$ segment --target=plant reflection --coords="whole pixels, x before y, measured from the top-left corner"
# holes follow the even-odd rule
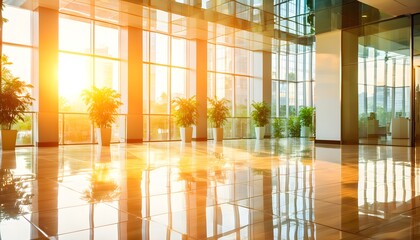
[[[30,183],[24,177],[20,177],[14,176],[12,171],[16,166],[15,160],[16,161],[14,152],[12,153],[2,153],[2,157],[0,173],[0,221],[4,220],[13,219],[17,219],[21,214],[27,212],[23,209],[31,204],[33,194],[31,194],[30,189]]]
[[[95,166],[92,173],[90,180],[90,184],[88,189],[84,191],[84,199],[91,203],[111,201],[115,199],[119,196],[119,186],[111,176],[109,167],[109,163],[100,163],[93,165]]]

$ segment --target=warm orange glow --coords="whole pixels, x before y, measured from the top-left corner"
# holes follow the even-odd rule
[[[59,84],[59,88],[60,96],[64,97],[67,99],[79,98],[80,96],[81,90],[90,86],[90,82],[89,77],[91,73],[89,61],[86,57],[75,56],[60,54],[59,59],[59,77],[60,81]]]

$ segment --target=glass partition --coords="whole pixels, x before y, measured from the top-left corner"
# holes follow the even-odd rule
[[[412,120],[411,101],[410,40],[411,42],[410,25],[410,17],[402,17],[397,19],[366,25],[361,27],[358,42],[358,103],[359,135],[359,143],[366,144],[376,144],[409,146],[411,143],[411,132]]]
[[[417,140],[420,139],[420,14],[417,14],[413,16],[413,52],[413,75],[415,86],[415,111],[414,109],[415,117],[415,134],[416,146],[420,141]]]

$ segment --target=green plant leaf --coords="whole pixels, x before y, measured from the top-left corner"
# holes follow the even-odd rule
[[[172,115],[175,121],[175,124],[180,127],[189,127],[196,124],[198,116],[197,102],[195,98],[195,96],[193,96],[189,98],[182,98],[178,97],[176,98],[171,101],[173,110]]]

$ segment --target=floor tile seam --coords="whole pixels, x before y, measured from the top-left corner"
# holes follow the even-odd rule
[[[65,210],[71,208],[81,207],[92,204],[96,204],[98,203],[93,203],[85,202],[87,203],[83,203],[72,205],[62,207],[52,208],[48,208],[48,209],[32,211],[25,214],[25,215],[32,214],[37,214],[46,213],[54,211]],[[45,201],[50,201],[48,200],[47,200]]]
[[[25,220],[29,222],[29,224],[39,231],[43,236],[44,234],[44,237],[49,238],[48,234],[41,229],[41,228],[31,221],[24,216],[27,215],[27,214],[24,215],[21,216],[25,219]]]
[[[64,235],[76,233],[80,232],[87,231],[91,230],[92,228],[85,228],[86,229],[81,229],[74,231],[69,232],[65,232],[60,234],[49,236],[48,237],[50,238],[57,239],[57,237]],[[93,229],[95,229],[109,226],[118,225],[121,223],[125,222],[129,222],[127,221],[121,221],[119,222],[106,224],[98,226],[94,225]]]
[[[170,227],[170,226],[154,220],[150,218],[148,219],[144,219],[145,221],[149,221],[149,222],[157,224],[163,226],[165,226],[167,229],[168,230],[172,231],[181,235],[182,237],[184,234],[177,230],[176,230],[172,227]],[[161,213],[160,215],[162,215]]]
[[[243,208],[248,209],[248,210],[262,213],[262,214],[271,216],[273,218],[278,218],[282,216],[278,216],[274,214],[273,213],[272,211],[268,212],[264,211],[265,210],[256,209],[246,206],[238,205],[240,204],[233,203],[227,202],[229,203],[223,203],[226,204],[234,206]],[[262,221],[254,222],[255,223],[265,222],[264,221],[263,219]]]
[[[81,195],[82,198],[83,196],[83,192],[77,191],[79,190],[72,188],[74,187],[69,186],[62,182],[57,181],[60,186],[65,188],[66,189]],[[83,189],[84,192],[86,189]]]
[[[223,232],[213,236],[204,238],[203,240],[216,239],[222,238],[226,236],[230,235],[234,233],[240,232],[242,229],[246,229],[248,227],[252,225],[253,224],[248,224],[250,225],[240,226],[239,228],[235,228],[226,232]],[[202,240],[200,239],[195,239],[198,240]],[[250,239],[248,238],[247,238],[245,239]],[[242,239],[240,240],[245,240],[243,239]]]
[[[315,222],[317,221],[306,220],[298,218],[293,219],[287,218],[285,219],[290,220],[296,220],[300,221],[307,222],[317,225],[322,226],[327,228],[336,230],[337,231],[346,233],[351,234],[353,235],[362,237],[366,239],[373,239],[369,237],[364,235],[360,234],[361,231],[353,232],[342,229],[341,229],[331,226],[320,223]]]

